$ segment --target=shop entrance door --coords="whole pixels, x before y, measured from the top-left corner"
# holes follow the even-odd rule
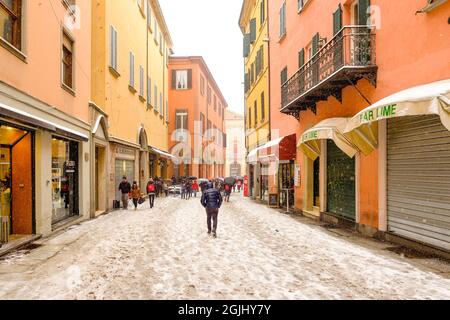
[[[350,220],[355,221],[356,217],[355,164],[355,158],[348,157],[344,152],[340,150],[332,140],[328,140],[327,147],[327,202],[328,212],[338,215]]]
[[[34,233],[33,210],[33,153],[33,133],[6,125],[0,125],[0,216],[9,221],[9,232],[13,237],[23,235],[29,235]]]
[[[116,159],[115,168],[115,185],[114,187],[116,191],[116,200],[120,201],[121,199],[121,193],[118,189],[120,184],[122,181],[123,176],[127,177],[128,183],[132,184],[134,179],[135,173],[134,175],[135,169],[135,162],[131,160],[122,160]]]
[[[313,168],[313,180],[314,178],[313,185],[313,206],[316,207],[320,208],[320,157],[314,161]]]

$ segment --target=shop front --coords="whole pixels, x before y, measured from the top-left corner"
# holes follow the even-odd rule
[[[114,198],[117,207],[117,202],[121,203],[120,202],[121,198],[121,193],[118,188],[123,178],[126,177],[128,181],[131,185],[136,179],[136,150],[128,146],[113,143],[111,147],[114,151],[114,156],[113,160],[114,166],[113,170],[114,174],[114,179],[112,180],[114,193]]]
[[[168,174],[168,169],[169,161],[175,160],[176,158],[168,152],[162,150],[153,146],[149,146],[149,159],[150,177],[157,177],[161,178],[165,180],[169,179]]]
[[[381,100],[357,114],[348,125],[345,134],[367,154],[378,148],[380,177],[379,196],[379,229],[390,235],[399,236],[450,252],[450,99],[450,79],[411,88],[397,93]]]
[[[357,157],[359,150],[349,139],[343,135],[349,121],[349,118],[331,118],[322,121],[304,132],[298,144],[298,147],[304,155],[303,159],[304,167],[303,173],[305,182],[304,187],[304,198],[302,210],[308,214],[318,217],[326,214],[353,222],[357,222],[357,179],[356,175]]]

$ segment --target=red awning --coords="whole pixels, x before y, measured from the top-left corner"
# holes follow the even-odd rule
[[[295,160],[296,158],[296,133],[288,136],[282,137],[271,141],[267,143],[260,148],[258,153],[259,155],[259,159],[265,159],[269,157],[270,159],[275,158],[282,161]]]

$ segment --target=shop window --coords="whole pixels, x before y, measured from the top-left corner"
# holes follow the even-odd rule
[[[69,141],[55,137],[52,141],[52,223],[56,223],[68,218],[79,214],[78,199],[78,142]]]

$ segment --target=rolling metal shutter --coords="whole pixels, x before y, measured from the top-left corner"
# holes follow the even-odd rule
[[[438,116],[410,116],[388,120],[388,133],[387,150],[388,160],[387,164],[388,168],[387,176],[388,180],[387,200],[388,220],[388,230],[395,234],[441,248],[450,251],[450,132],[442,125]]]
[[[121,193],[118,189],[121,182],[123,176],[126,176],[131,185],[132,184],[134,180],[134,168],[135,164],[134,161],[126,160],[120,160],[116,159],[115,166],[115,180],[116,200],[121,200]]]
[[[356,211],[355,172],[355,158],[348,157],[344,152],[340,150],[332,140],[328,140],[327,147],[327,202],[328,212],[333,213],[354,221],[356,217]]]

